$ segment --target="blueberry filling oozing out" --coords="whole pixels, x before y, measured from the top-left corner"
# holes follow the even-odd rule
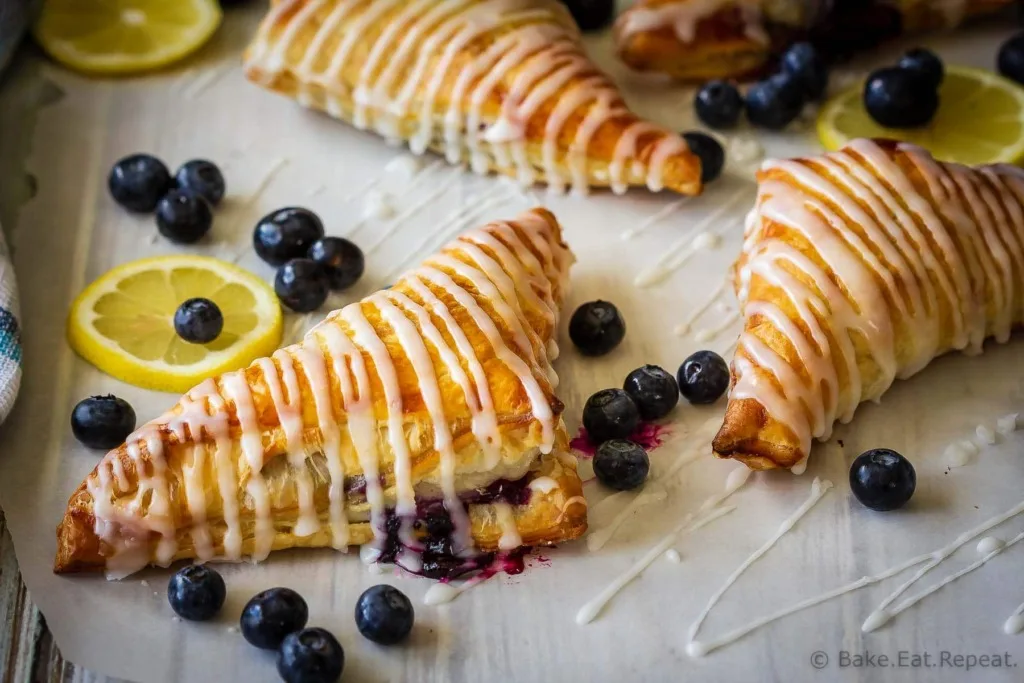
[[[529,547],[506,553],[473,551],[466,553],[457,553],[453,544],[456,527],[441,499],[422,499],[417,501],[417,516],[411,522],[413,534],[419,542],[419,547],[409,549],[401,539],[402,518],[392,510],[387,511],[384,524],[385,539],[378,558],[380,562],[399,565],[407,571],[432,579],[451,580],[472,572],[495,573],[500,570],[513,575],[524,570],[523,556],[529,552]],[[463,504],[483,504],[501,502],[517,505],[527,504],[531,493],[527,477],[517,481],[497,480],[487,487],[459,494]],[[365,496],[366,481],[361,475],[346,480],[346,494],[359,497]],[[402,562],[403,549],[419,555],[420,567],[407,567]]]

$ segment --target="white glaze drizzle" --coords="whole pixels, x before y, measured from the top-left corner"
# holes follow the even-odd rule
[[[655,7],[639,6],[625,13],[616,24],[616,31],[620,41],[626,41],[640,33],[671,28],[679,41],[686,44],[694,43],[699,23],[723,11],[734,9],[740,13],[743,23],[745,37],[757,43],[768,45],[770,39],[763,25],[760,3],[753,0],[686,0],[667,3]]]
[[[713,341],[720,335],[732,328],[740,319],[740,311],[735,311],[729,314],[715,325],[711,327],[699,329],[694,335],[694,339],[700,343],[705,343]]]
[[[688,202],[690,198],[684,198],[669,203],[635,227],[626,229],[621,233],[620,238],[624,241],[628,241],[641,234],[647,231],[675,213],[680,209]]]
[[[654,192],[662,188],[667,161],[688,150],[682,138],[662,128],[634,119],[620,135],[607,168],[593,167],[588,153],[595,134],[604,124],[630,116],[614,84],[594,68],[580,46],[579,33],[567,12],[555,5],[535,6],[516,0],[383,0],[370,4],[355,0],[316,0],[286,19],[280,4],[270,11],[251,47],[247,63],[250,75],[269,85],[288,69],[298,89],[297,100],[306,106],[319,106],[335,117],[350,118],[357,128],[373,130],[390,140],[408,139],[411,151],[419,155],[429,147],[443,151],[450,163],[467,163],[479,173],[494,167],[530,185],[540,173],[554,192],[571,186],[575,193],[586,193],[592,177],[604,176],[617,193],[640,179]],[[309,26],[316,32],[298,63],[290,68],[287,57],[297,37]],[[526,138],[527,125],[542,113],[546,119],[537,157]],[[658,139],[646,143],[646,164],[641,164],[640,140],[653,132]],[[498,91],[504,91],[498,112],[487,109]],[[569,122],[576,128],[567,146],[563,140]],[[346,65],[362,60],[358,75],[346,70]],[[463,58],[468,48],[482,46],[472,59]],[[283,23],[286,28],[274,39],[270,28]],[[328,44],[334,49],[326,66],[322,57]],[[375,35],[371,45],[363,42],[367,35]]]
[[[682,237],[669,247],[655,265],[642,271],[635,277],[634,284],[641,289],[661,283],[686,262],[701,249],[717,247],[723,228],[717,225],[739,202],[748,196],[749,192],[745,187],[726,200],[721,206],[692,228]]]
[[[786,518],[768,541],[752,554],[729,576],[718,590],[710,597],[706,606],[688,630],[687,652],[691,657],[702,656],[706,648],[696,639],[701,627],[713,609],[731,586],[755,563],[772,549],[827,493],[834,485],[829,481],[816,478],[812,483],[809,496],[790,516]]]
[[[518,531],[512,506],[507,502],[493,502],[493,506],[502,534],[499,540],[498,545],[499,549],[506,551],[515,549],[522,545],[522,538]]]
[[[722,281],[711,293],[703,303],[693,310],[687,318],[674,329],[674,334],[678,336],[686,336],[690,331],[694,323],[723,295],[727,286],[727,281]]]
[[[1024,513],[1024,501],[1010,510],[987,521],[979,526],[960,535],[950,544],[920,558],[920,562],[927,562],[910,579],[898,587],[893,593],[886,597],[865,621],[862,626],[864,633],[876,630],[904,610],[917,602],[929,593],[908,600],[894,608],[889,606],[929,572],[948,558],[963,546],[995,527],[1019,515]],[[982,565],[989,558],[1018,542],[1022,537],[1018,536],[997,550],[986,555],[982,561]]]
[[[285,433],[287,457],[295,479],[299,509],[299,514],[293,533],[301,537],[312,535],[320,528],[313,497],[314,485],[307,463],[308,453],[306,449],[299,384],[291,355],[285,349],[274,353],[273,358],[260,358],[255,363],[261,370],[281,426]],[[280,370],[280,375],[275,365],[275,361]]]
[[[965,467],[979,451],[978,446],[972,441],[968,439],[961,439],[955,441],[948,445],[944,452],[944,458],[947,464],[951,467]]]
[[[555,326],[557,319],[552,277],[563,288],[569,253],[552,242],[552,230],[543,217],[526,214],[512,223],[496,223],[448,246],[447,252],[404,280],[419,302],[396,290],[383,292],[336,312],[310,332],[304,342],[254,362],[286,442],[284,449],[296,488],[298,516],[292,533],[301,538],[322,528],[314,502],[313,464],[309,459],[314,446],[322,451],[330,479],[327,519],[334,548],[345,549],[350,539],[344,489],[345,467],[331,387],[332,378],[338,382],[350,439],[364,476],[374,542],[362,555],[375,560],[384,540],[385,499],[379,478],[378,434],[366,354],[380,379],[386,412],[387,439],[394,461],[397,514],[403,519],[399,537],[408,549],[418,548],[410,530],[416,507],[411,477],[409,445],[404,431],[401,390],[390,352],[366,317],[362,306],[374,306],[391,329],[413,367],[432,422],[444,501],[467,546],[469,522],[455,491],[453,443],[428,345],[434,346],[447,375],[462,389],[473,418],[473,432],[493,467],[500,455],[501,439],[487,377],[474,348],[437,291],[458,302],[489,341],[497,358],[511,369],[524,385],[543,434],[542,452],[553,449],[556,423],[538,378],[547,367],[546,348],[526,318],[526,310]],[[126,494],[130,480],[116,450],[106,457],[86,484],[93,501],[96,534],[115,551],[106,561],[109,576],[125,576],[152,562],[170,564],[178,550],[168,481],[164,429],[192,453],[181,469],[190,518],[189,530],[199,559],[242,559],[243,541],[240,508],[244,503],[255,517],[252,556],[264,560],[276,539],[267,483],[263,477],[266,453],[250,380],[243,370],[205,381],[183,397],[176,412],[169,412],[130,435],[124,451],[137,476],[137,489],[126,504],[113,501]],[[214,459],[223,520],[223,552],[217,555],[206,512],[211,507],[203,480],[207,456]],[[455,282],[444,269],[449,268],[499,312],[530,362],[524,362],[510,347],[474,294]],[[319,432],[319,445],[304,424],[297,363],[303,372]],[[503,548],[521,545],[511,507],[498,506]],[[241,461],[238,466],[229,421],[231,403],[237,416]],[[558,483],[545,477],[535,481],[537,491],[552,490]],[[419,558],[402,556],[402,566],[415,568]],[[472,260],[479,269],[452,257],[452,253]],[[156,534],[156,548],[150,551],[149,534]],[[448,345],[442,326],[455,347]]]
[[[666,560],[672,563],[677,564],[681,563],[682,559],[680,554],[676,549],[670,548],[664,552],[664,556]]]
[[[583,625],[590,623],[615,596],[627,585],[636,578],[660,556],[677,542],[685,535],[700,528],[735,509],[735,507],[720,507],[722,503],[739,490],[749,479],[751,472],[748,468],[742,467],[730,474],[723,492],[707,498],[695,512],[688,513],[674,529],[667,534],[631,567],[618,577],[594,598],[580,608],[576,616],[576,624]]]
[[[849,422],[859,402],[876,399],[897,379],[912,376],[938,354],[951,349],[980,350],[983,339],[991,332],[999,341],[1007,338],[1012,321],[1023,314],[1014,308],[1012,272],[1021,272],[1024,250],[1007,217],[1024,220],[1019,201],[1000,202],[987,184],[994,185],[1002,197],[1024,195],[1024,182],[1004,166],[987,167],[973,172],[953,164],[939,165],[921,149],[901,143],[899,149],[920,174],[935,200],[918,193],[906,173],[874,142],[858,139],[840,151],[806,161],[768,161],[764,168],[789,175],[787,184],[773,179],[762,183],[756,207],[748,218],[740,278],[745,317],[758,316],[778,329],[793,344],[807,380],[798,375],[787,360],[761,342],[750,329],[742,334],[733,367],[737,379],[729,398],[757,400],[773,418],[787,425],[799,438],[802,452],[808,453],[812,439],[828,439],[835,421]],[[779,222],[811,243],[832,274],[801,253],[795,245],[761,235],[767,221]],[[754,275],[782,290],[796,314],[795,320],[771,301],[746,301]],[[868,383],[857,364],[851,335],[859,335],[881,372]],[[989,331],[980,292],[990,285],[996,310]],[[939,303],[951,311],[952,339],[940,335]],[[835,364],[845,364],[848,387],[840,391]],[[910,343],[896,351],[897,324],[911,331],[903,335]],[[761,373],[775,376],[776,383],[758,378]],[[825,320],[831,327],[829,336],[822,325]]]
[[[580,608],[575,617],[576,623],[581,626],[592,622],[604,608],[622,589],[639,576],[659,557],[683,537],[735,510],[733,505],[715,509],[694,520],[695,515],[691,513],[684,518],[684,523],[678,526],[654,546],[631,567],[613,581],[598,595]]]
[[[602,549],[625,522],[632,517],[635,512],[645,505],[663,500],[667,495],[665,487],[682,469],[706,456],[708,442],[717,427],[719,419],[707,420],[696,432],[693,437],[693,443],[701,444],[683,452],[665,472],[649,479],[642,492],[635,493],[624,491],[609,495],[592,509],[589,522],[590,529],[587,535],[587,548],[592,552]],[[605,510],[613,507],[627,497],[630,501],[615,515],[610,523],[604,527],[597,527],[594,521],[604,515]]]
[[[1024,632],[1024,603],[1022,603],[1008,618],[1004,624],[1003,631],[1008,635],[1015,635]]]

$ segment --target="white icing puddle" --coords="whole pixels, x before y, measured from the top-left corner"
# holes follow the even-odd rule
[[[996,425],[996,431],[1003,436],[1007,436],[1013,433],[1018,427],[1018,422],[1019,414],[1013,413],[1004,416],[998,419]]]
[[[1004,547],[1005,543],[1001,539],[989,536],[981,539],[977,546],[977,552],[982,555],[986,555]]]
[[[944,459],[948,466],[953,467],[964,467],[978,454],[979,450],[978,446],[971,440],[965,439],[951,443],[944,451]]]

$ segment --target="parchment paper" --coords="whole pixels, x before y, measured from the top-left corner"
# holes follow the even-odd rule
[[[38,178],[38,194],[20,210],[12,239],[25,310],[25,387],[19,405],[0,435],[0,495],[25,579],[66,657],[100,673],[144,681],[274,681],[273,658],[248,646],[233,629],[244,601],[261,588],[288,585],[306,595],[314,624],[333,629],[347,650],[346,681],[769,681],[1020,681],[1020,669],[987,670],[839,668],[839,651],[1009,653],[1024,661],[1024,637],[1004,636],[1001,625],[1024,597],[1019,546],[935,595],[874,634],[861,635],[859,624],[898,583],[896,579],[788,618],[700,661],[685,655],[685,631],[713,591],[804,500],[814,476],[831,478],[837,487],[727,594],[704,628],[711,637],[787,605],[949,542],[959,533],[1020,502],[1024,479],[1024,432],[983,450],[967,467],[948,471],[941,453],[948,443],[1021,408],[1024,345],[1019,338],[978,358],[951,356],[890,391],[880,406],[868,405],[826,446],[818,447],[805,477],[757,475],[735,499],[737,510],[677,544],[681,564],[659,559],[588,627],[574,624],[575,612],[722,484],[734,465],[707,458],[683,470],[664,501],[632,515],[603,550],[590,554],[583,542],[544,552],[521,577],[494,579],[440,608],[421,604],[430,582],[410,577],[370,574],[355,556],[328,551],[279,553],[262,565],[222,565],[230,596],[220,621],[198,625],[175,621],[165,599],[166,570],[148,571],[120,582],[51,574],[55,529],[70,494],[100,457],[76,444],[68,425],[71,408],[83,396],[111,392],[132,401],[142,421],[156,416],[176,399],[112,381],[73,355],[64,339],[64,319],[71,299],[102,271],[133,258],[183,251],[158,238],[150,220],[126,215],[107,196],[105,176],[114,159],[131,152],[148,150],[174,166],[194,156],[215,159],[224,167],[231,197],[217,213],[212,239],[191,251],[232,259],[269,279],[273,274],[250,251],[251,227],[267,211],[285,205],[307,205],[323,215],[330,234],[344,234],[361,218],[361,197],[351,197],[400,153],[379,141],[243,82],[237,58],[259,10],[231,14],[219,41],[183,67],[157,76],[116,81],[81,79],[33,57],[20,63],[17,78],[63,96],[40,109],[21,130],[0,130],[0,151],[23,150],[24,168]],[[742,217],[755,193],[748,171],[739,169],[630,242],[619,237],[678,198],[634,192],[625,197],[551,198],[438,166],[411,192],[398,175],[383,182],[401,212],[450,182],[450,187],[397,229],[384,248],[370,255],[367,275],[355,290],[331,302],[338,306],[388,283],[394,270],[433,250],[446,237],[433,231],[457,209],[479,207],[485,219],[507,217],[538,201],[560,215],[578,257],[568,309],[595,297],[611,299],[626,313],[629,330],[623,347],[599,361],[579,358],[563,334],[560,392],[573,428],[586,397],[599,388],[619,385],[629,369],[653,362],[672,369],[701,346],[726,350],[739,326],[702,345],[693,334],[721,323],[730,312],[712,308],[684,338],[672,331],[717,286],[738,250]],[[852,499],[846,482],[849,463],[862,450],[883,446],[901,450],[917,464],[920,486],[911,507],[894,515],[871,514]],[[355,631],[352,613],[357,594],[381,580],[397,585],[415,600],[418,621],[411,643],[387,650],[367,643]],[[726,200],[744,192],[748,194],[721,223],[728,236],[720,249],[701,253],[662,285],[640,291],[632,279]],[[592,41],[595,54],[625,84],[636,108],[681,129],[693,127],[690,90],[628,77],[613,60],[606,37]],[[656,473],[704,443],[691,431],[722,413],[721,406],[679,408],[669,423],[674,437],[652,456]],[[989,66],[1007,30],[996,26],[932,40],[951,61]],[[779,136],[759,136],[771,153],[786,154],[817,149],[807,127]],[[971,544],[919,584],[914,593],[978,558]],[[588,483],[594,528],[604,527],[622,506],[599,506],[605,492]],[[384,224],[372,222],[353,235],[365,248],[379,240]],[[1005,540],[1024,529],[1022,518],[992,532]],[[823,672],[813,668],[809,657],[820,649],[833,660]],[[290,317],[295,334],[315,321]],[[3,121],[17,119],[5,99]],[[896,47],[872,61],[892,60]]]

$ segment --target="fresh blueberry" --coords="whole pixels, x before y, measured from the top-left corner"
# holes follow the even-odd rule
[[[392,645],[406,639],[412,629],[414,621],[414,610],[411,602],[405,594],[391,586],[382,584],[367,589],[358,599],[355,610],[355,619],[358,630],[365,638],[382,645]]]
[[[108,188],[115,201],[123,207],[132,211],[149,213],[155,209],[158,202],[172,187],[172,181],[168,169],[162,161],[148,154],[135,154],[121,159],[112,167],[108,179]]]
[[[358,246],[346,239],[338,237],[325,237],[313,243],[309,250],[308,257],[320,265],[331,289],[339,291],[346,289],[356,283],[363,274],[365,266],[365,259],[363,253]]]
[[[582,304],[574,313],[569,324],[569,337],[584,356],[602,356],[614,349],[624,338],[626,330],[625,323],[617,308],[611,303],[599,300]]]
[[[828,68],[816,49],[811,43],[802,42],[794,45],[785,52],[781,61],[781,68],[783,72],[792,76],[801,86],[804,97],[808,100],[817,100],[824,94],[828,84]]]
[[[280,301],[293,311],[300,313],[308,313],[321,307],[326,300],[329,292],[327,283],[321,267],[311,259],[297,258],[289,261],[278,270],[275,278],[274,289]]]
[[[897,452],[887,449],[874,449],[863,453],[854,460],[850,472],[850,485],[855,496],[864,506],[877,511],[890,511],[901,507],[909,501],[916,489],[916,473],[912,464]]]
[[[691,404],[710,404],[718,400],[728,388],[730,377],[729,369],[723,358],[713,351],[706,350],[696,352],[686,359],[679,369],[677,378],[681,393]]]
[[[637,405],[641,417],[645,420],[657,420],[669,414],[677,404],[679,400],[679,388],[676,380],[671,373],[658,366],[652,365],[646,365],[635,370],[628,375],[624,384],[624,389]]]
[[[685,132],[683,136],[691,151],[701,160],[701,183],[708,183],[717,179],[721,174],[725,161],[725,153],[720,143],[709,135],[699,132]]]
[[[290,207],[275,211],[263,217],[255,227],[253,237],[254,247],[259,257],[270,265],[279,266],[291,259],[305,257],[313,243],[324,237],[324,226],[319,217],[308,209],[296,207]]]
[[[180,189],[186,190],[205,199],[212,206],[216,206],[223,199],[226,189],[225,180],[219,168],[212,162],[205,160],[192,160],[187,162],[176,171],[175,178],[176,186]]]
[[[610,439],[624,439],[629,437],[640,424],[640,415],[638,407],[628,393],[621,389],[613,389],[600,390],[590,397],[585,404],[582,419],[583,425],[592,441],[599,444]]]
[[[257,593],[246,605],[240,619],[240,630],[244,638],[251,644],[259,648],[274,650],[279,648],[285,637],[292,633],[299,631],[306,625],[308,618],[308,607],[303,598],[296,592],[287,588],[274,588]]]
[[[72,432],[77,440],[89,448],[108,450],[116,447],[123,443],[136,427],[136,415],[131,405],[124,400],[111,395],[93,396],[82,400],[74,408],[71,417]]]
[[[621,439],[614,439],[602,443],[598,448],[592,462],[595,475],[600,482],[609,487],[622,491],[631,490],[641,486],[648,476],[650,465],[648,454],[642,447],[632,441]]]
[[[226,598],[226,588],[223,579],[218,572],[204,565],[191,565],[180,570],[173,575],[168,583],[167,596],[171,607],[177,615],[184,619],[194,621],[205,621],[214,617],[220,610]]]
[[[167,193],[159,202],[156,209],[156,221],[159,232],[165,237],[175,243],[188,244],[195,243],[209,231],[212,225],[213,217],[210,205],[202,198],[188,191],[175,189]]]
[[[215,340],[223,330],[224,320],[221,310],[213,301],[203,298],[191,298],[182,303],[176,311],[174,317],[174,326],[177,333],[183,340],[195,344],[207,344]]]
[[[335,683],[341,677],[345,660],[343,648],[331,633],[321,628],[308,628],[288,635],[282,643],[278,653],[277,664],[278,673],[285,683]]]
[[[779,73],[766,80],[755,84],[748,90],[746,97],[746,106],[748,119],[753,125],[771,130],[781,130],[797,118],[804,106],[804,92],[801,83],[789,74]]]
[[[997,63],[999,72],[1004,76],[1018,83],[1024,84],[1024,33],[1019,33],[1005,42],[1001,47],[998,53]]]
[[[898,63],[898,68],[914,71],[924,77],[933,89],[938,89],[944,78],[944,65],[940,58],[933,52],[927,49],[919,47],[906,52]]]
[[[937,91],[931,84],[930,77],[923,72],[898,68],[883,68],[872,73],[866,81],[863,96],[865,108],[877,123],[888,128],[912,128],[924,126],[934,117],[939,107],[939,96]]]
[[[706,83],[698,92],[695,99],[695,110],[698,117],[704,124],[713,129],[730,129],[736,126],[742,113],[744,104],[742,96],[734,85],[725,81],[717,80]]]
[[[569,10],[581,31],[587,32],[599,30],[610,24],[614,17],[615,9],[615,0],[562,0]]]

